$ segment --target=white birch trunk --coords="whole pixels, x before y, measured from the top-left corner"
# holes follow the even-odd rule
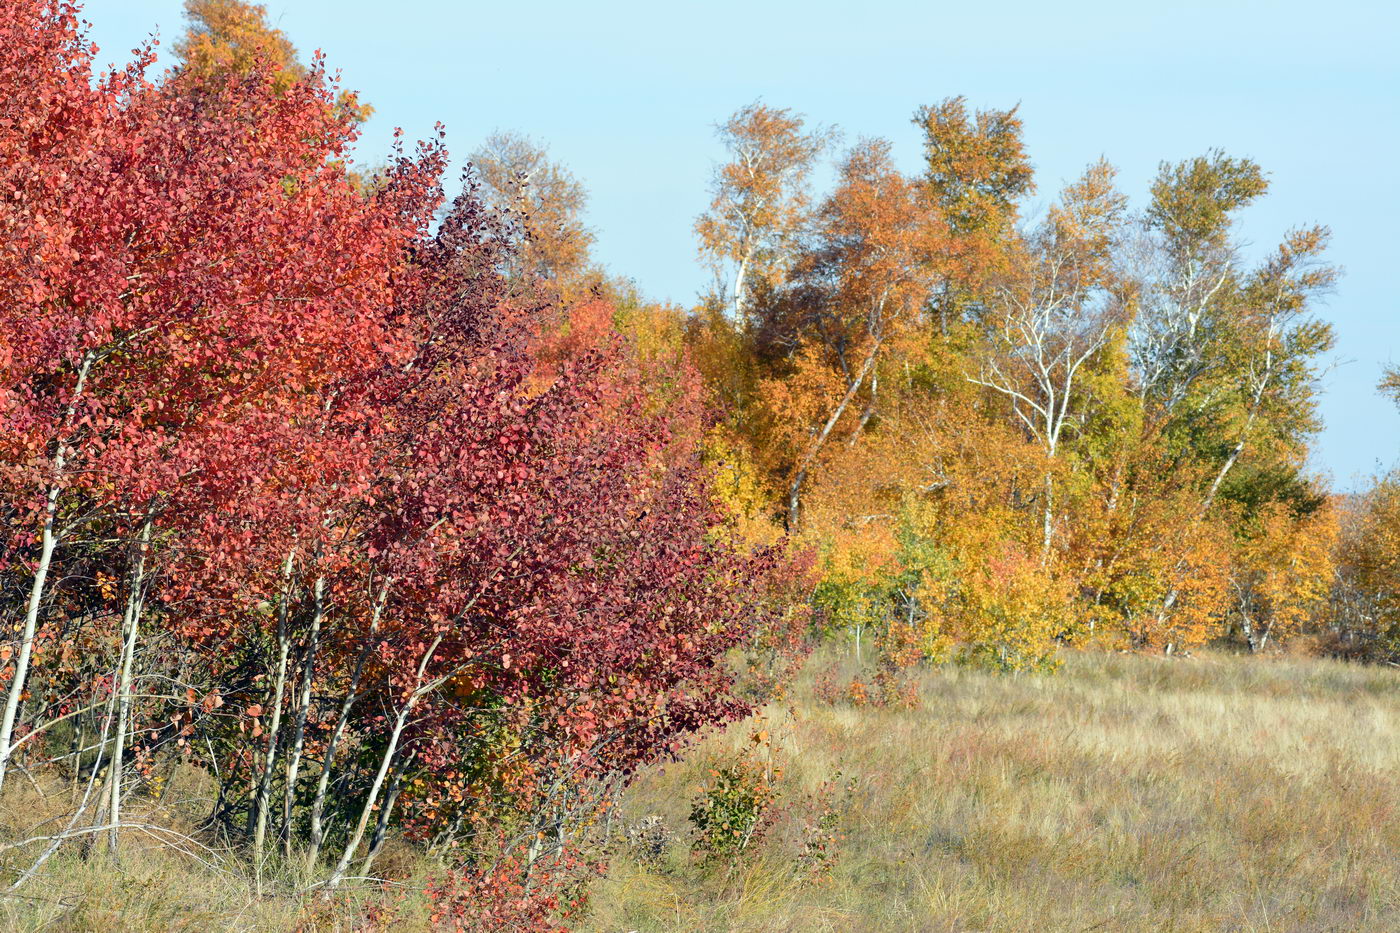
[[[111,827],[109,834],[109,850],[115,855],[118,851],[124,752],[132,705],[132,674],[135,650],[139,635],[139,623],[144,603],[146,580],[145,566],[150,539],[151,521],[149,516],[144,522],[139,536],[134,566],[131,572],[126,610],[124,614],[118,677],[113,689],[117,698],[113,747],[109,760],[108,789],[109,793],[108,814]]]
[[[291,582],[295,550],[288,551],[283,570],[284,589],[282,603],[279,609],[277,634],[278,658],[274,690],[267,733],[267,749],[264,757],[263,768],[254,803],[254,819],[253,848],[256,891],[261,894],[261,882],[272,780],[276,759],[290,643],[287,629],[293,588]]]
[[[328,893],[343,880],[363,839],[385,780],[397,752],[402,733],[414,708],[423,696],[442,682],[443,678],[438,678],[428,685],[423,684],[424,674],[444,636],[438,635],[424,654],[417,668],[414,690],[406,699],[397,716],[386,749],[366,797],[361,813],[337,865],[326,885]]]
[[[13,732],[20,702],[26,688],[39,614],[54,553],[60,538],[56,520],[63,473],[67,460],[69,439],[60,438],[53,462],[52,478],[46,499],[44,517],[41,533],[41,552],[30,589],[19,649],[3,711],[0,715],[0,790],[3,785],[12,751]],[[87,378],[95,356],[90,352],[83,357],[75,385],[73,397],[66,408],[63,425],[69,421],[84,391]]]
[[[281,829],[284,855],[289,858],[291,854],[291,825],[295,791],[304,744],[305,729],[312,697],[312,688],[320,629],[324,614],[324,577],[317,577],[313,589],[313,617],[307,636],[307,648],[301,687],[297,701],[292,740],[288,755],[283,805],[283,817]]]
[[[374,608],[367,637],[358,657],[334,728],[328,740],[310,816],[309,838],[306,865],[308,871],[313,869],[318,859],[324,833],[323,817],[324,807],[336,753],[348,723],[350,714],[357,697],[363,671],[374,645],[374,636],[377,632],[387,598],[390,581],[386,581]]]

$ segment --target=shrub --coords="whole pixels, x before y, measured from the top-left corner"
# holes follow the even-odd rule
[[[693,849],[705,861],[737,858],[761,841],[775,819],[779,794],[773,780],[781,775],[781,769],[773,769],[747,758],[730,765],[710,770],[711,778],[693,802],[690,815],[694,836]]]
[[[517,933],[567,933],[566,923],[580,914],[586,905],[586,881],[596,868],[580,860],[575,854],[565,851],[530,862],[517,855],[511,855],[486,868],[466,868],[451,870],[428,885],[426,892],[431,906],[430,916],[435,929],[457,933],[496,933],[507,930]]]
[[[831,779],[823,782],[808,801],[808,812],[803,826],[802,839],[795,866],[799,873],[820,881],[827,880],[839,856],[839,845],[843,837],[840,831],[840,815],[855,787],[855,781],[851,780],[844,787],[843,801],[838,806],[837,789],[840,776],[839,772]]]

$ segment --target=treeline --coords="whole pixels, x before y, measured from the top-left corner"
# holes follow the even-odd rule
[[[792,539],[818,555],[817,631],[844,635],[888,673],[910,664],[951,660],[1009,670],[1053,668],[1063,645],[1175,652],[1219,641],[1257,652],[1303,637],[1313,649],[1380,659],[1399,650],[1393,478],[1355,495],[1339,495],[1307,466],[1317,431],[1319,380],[1331,362],[1332,328],[1319,313],[1339,273],[1326,259],[1327,227],[1298,226],[1251,260],[1236,230],[1240,213],[1268,193],[1267,173],[1256,162],[1217,151],[1162,166],[1135,212],[1106,160],[1091,164],[1033,215],[1034,173],[1016,110],[975,110],[951,97],[912,115],[923,137],[922,171],[906,175],[887,140],[864,139],[842,149],[839,132],[762,102],[743,107],[718,128],[728,158],[715,167],[710,208],[695,223],[701,258],[714,270],[713,287],[694,310],[650,307],[582,259],[539,269],[563,291],[611,294],[623,325],[696,362],[721,420],[705,440],[725,505],[752,542]],[[501,206],[541,197],[519,183],[547,164],[550,179],[568,175],[523,139],[498,136],[476,159],[512,183],[492,189]],[[579,189],[539,210],[545,232],[580,230],[573,243],[588,246]],[[810,180],[827,157],[836,163],[832,190],[816,193]]]
[[[1174,651],[1226,640],[1256,652],[1303,634],[1320,649],[1383,657],[1397,648],[1395,482],[1386,479],[1364,495],[1338,496],[1306,466],[1318,423],[1315,402],[1334,336],[1317,310],[1338,276],[1325,257],[1326,227],[1296,227],[1254,262],[1247,258],[1235,228],[1241,212],[1268,192],[1267,174],[1255,162],[1216,151],[1160,167],[1140,212],[1132,211],[1107,161],[1092,163],[1035,216],[1024,216],[1035,185],[1016,110],[974,110],[952,97],[913,114],[923,138],[922,171],[901,174],[884,140],[862,140],[838,155],[835,185],[818,199],[805,183],[834,134],[810,129],[792,112],[757,103],[738,111],[719,131],[731,159],[715,170],[712,208],[696,223],[702,252],[716,270],[716,288],[691,323],[695,350],[726,413],[719,440],[734,455],[730,493],[743,514],[778,525],[820,551],[822,579],[815,598],[826,625],[873,636],[885,665],[952,658],[1010,670],[1053,666],[1056,647],[1068,644]]]
[[[954,97],[913,115],[924,137],[923,172],[909,177],[896,169],[889,142],[863,139],[839,157],[834,190],[810,203],[801,183],[828,140],[790,112],[757,104],[739,111],[721,131],[733,158],[715,174],[713,206],[697,228],[721,282],[700,321],[699,357],[726,392],[725,435],[752,469],[762,508],[821,550],[823,577],[817,600],[832,624],[873,632],[887,657],[976,659],[1009,669],[1045,666],[1060,644],[1089,642],[1176,652],[1232,632],[1256,650],[1320,620],[1332,588],[1338,520],[1335,497],[1304,467],[1316,422],[1317,379],[1333,336],[1315,310],[1337,275],[1325,260],[1326,228],[1299,227],[1256,263],[1245,261],[1234,230],[1238,213],[1268,190],[1260,165],[1216,151],[1160,168],[1143,212],[1133,213],[1107,161],[1092,163],[1035,217],[1022,216],[1035,184],[1016,111],[974,111]]]
[[[1061,644],[1176,651],[1222,640],[1256,652],[1303,635],[1318,649],[1385,658],[1400,648],[1394,478],[1358,495],[1340,496],[1306,466],[1316,432],[1318,385],[1334,341],[1331,326],[1317,313],[1339,274],[1324,256],[1330,234],[1324,226],[1298,226],[1252,261],[1235,229],[1241,212],[1268,192],[1267,173],[1255,162],[1216,151],[1160,166],[1139,212],[1131,209],[1107,161],[1094,162],[1030,217],[1035,182],[1016,110],[975,110],[953,97],[912,115],[923,138],[922,169],[912,177],[897,170],[889,142],[865,139],[837,154],[835,186],[819,198],[806,185],[817,159],[834,148],[832,130],[813,130],[795,113],[758,103],[739,110],[719,131],[730,158],[715,170],[711,209],[696,223],[702,254],[714,267],[716,287],[691,322],[693,344],[726,415],[718,441],[734,456],[729,493],[742,514],[786,530],[820,551],[822,579],[815,598],[827,626],[874,638],[883,665],[950,658],[1013,670],[1051,666]]]

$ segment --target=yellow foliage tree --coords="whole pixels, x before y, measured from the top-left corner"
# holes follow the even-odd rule
[[[740,109],[716,129],[730,160],[715,167],[711,185],[712,200],[708,211],[695,224],[702,257],[710,264],[716,278],[715,301],[729,309],[733,320],[740,328],[747,327],[755,293],[773,290],[782,284],[797,252],[797,239],[807,221],[809,206],[807,182],[815,161],[835,136],[831,130],[808,130],[803,117],[789,110],[756,102]]]
[[[1271,501],[1261,511],[1239,547],[1236,572],[1232,583],[1236,598],[1233,611],[1241,633],[1252,652],[1265,649],[1271,638],[1281,641],[1299,632],[1328,601],[1335,574],[1334,556],[1338,542],[1339,528],[1335,510],[1329,501],[1306,515],[1297,515],[1284,504]]]
[[[1400,645],[1400,474],[1393,473],[1382,478],[1369,489],[1353,497],[1343,510],[1337,559],[1338,582],[1333,601],[1334,623],[1347,649],[1392,656]]]
[[[1196,519],[1199,471],[1167,469],[1164,459],[1149,450],[1127,449],[1099,489],[1078,513],[1080,550],[1078,574],[1086,603],[1082,617],[1087,636],[1113,646],[1123,639],[1128,647],[1173,652],[1198,646],[1218,635],[1227,603],[1232,557],[1230,529],[1219,521]],[[1169,594],[1172,598],[1170,611],[1163,609]]]

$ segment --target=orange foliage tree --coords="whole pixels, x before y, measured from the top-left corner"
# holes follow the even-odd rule
[[[300,60],[297,49],[283,32],[266,21],[266,7],[241,0],[185,0],[185,14],[189,22],[187,33],[173,45],[179,70],[189,77],[208,80],[232,74],[247,76],[264,70],[275,89],[281,93],[307,77],[308,69]],[[360,103],[354,91],[340,91],[336,103],[345,115],[358,123],[366,120],[374,113],[371,105]]]
[[[761,390],[770,428],[768,439],[785,483],[785,521],[790,530],[798,525],[804,483],[821,464],[833,438],[857,436],[877,413],[880,396],[879,363],[916,328],[929,293],[931,262],[944,239],[944,225],[930,209],[919,187],[894,168],[889,142],[868,139],[854,147],[840,165],[837,187],[820,207],[811,237],[798,259],[789,285],[763,313],[760,350],[772,359],[772,375],[761,383]]]

